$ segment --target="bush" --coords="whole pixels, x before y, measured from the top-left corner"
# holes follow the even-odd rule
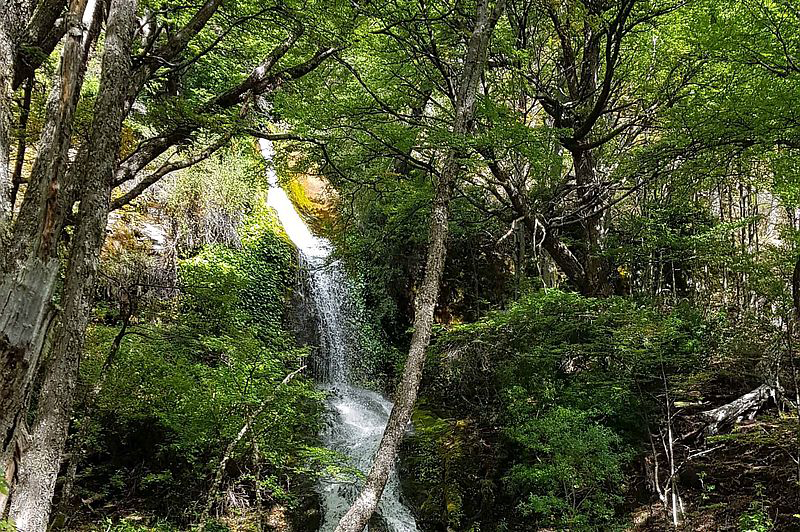
[[[428,418],[437,420],[438,433],[419,431],[406,443],[404,463],[408,475],[424,474],[417,480],[428,483],[415,489],[454,493],[449,499],[460,501],[461,529],[477,524],[489,528],[505,526],[518,531],[553,526],[576,530],[613,528],[619,520],[628,492],[628,471],[637,454],[646,451],[648,419],[656,415],[663,386],[662,371],[670,377],[670,386],[678,387],[715,342],[717,326],[687,307],[664,311],[621,298],[594,299],[554,290],[529,294],[506,311],[492,313],[476,323],[456,326],[439,333],[430,352],[421,398]],[[425,521],[433,526],[448,526],[444,500],[416,500]],[[472,437],[462,437],[459,427],[470,427]]]
[[[193,257],[181,261],[179,271],[182,288],[175,307],[179,312],[152,322],[138,322],[123,342],[114,364],[104,377],[102,388],[93,407],[89,430],[82,431],[89,456],[77,485],[86,490],[81,497],[114,500],[115,504],[163,515],[182,523],[192,522],[204,502],[224,450],[253,415],[259,412],[245,438],[238,444],[226,470],[225,480],[243,497],[251,497],[257,488],[266,500],[292,505],[305,495],[308,483],[302,478],[312,476],[326,465],[327,454],[314,452],[321,421],[322,395],[302,373],[282,385],[286,376],[305,364],[306,350],[295,347],[293,336],[284,325],[287,300],[295,279],[294,250],[267,209],[254,212],[246,222],[241,250],[209,245]],[[96,324],[90,328],[82,377],[87,393],[101,378],[102,366],[118,327]],[[184,508],[184,515],[174,515],[175,508]]]
[[[528,401],[521,397],[522,401],[512,403],[516,418],[506,430],[507,435],[520,452],[506,477],[510,494],[518,503],[517,508],[522,515],[553,525],[572,528],[614,521],[615,507],[621,503],[624,486],[623,469],[630,457],[630,450],[613,430],[595,421],[590,412],[566,407],[556,407],[539,416],[527,406]]]

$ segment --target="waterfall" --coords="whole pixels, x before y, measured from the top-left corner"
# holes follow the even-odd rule
[[[271,141],[260,139],[259,144],[262,155],[267,162],[269,186],[268,205],[275,210],[286,233],[298,249],[302,267],[307,276],[308,294],[314,309],[320,342],[321,367],[317,372],[321,387],[329,392],[328,406],[328,421],[321,437],[326,447],[341,452],[349,458],[351,465],[365,472],[370,466],[386,425],[393,404],[377,393],[351,385],[348,379],[349,360],[358,356],[357,334],[353,328],[352,293],[347,277],[338,262],[330,260],[331,246],[328,241],[313,234],[297,212],[283,189],[279,186],[272,162],[274,151]],[[394,532],[408,532],[417,530],[415,521],[409,509],[402,503],[400,486],[397,475],[393,474],[387,485],[378,508],[378,514],[370,525],[370,529]],[[360,487],[332,480],[320,482],[319,487],[324,512],[321,532],[332,531],[357,494]]]

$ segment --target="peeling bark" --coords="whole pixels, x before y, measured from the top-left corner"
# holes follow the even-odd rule
[[[21,532],[38,532],[46,530],[57,476],[66,439],[70,413],[78,377],[79,361],[92,304],[92,298],[100,253],[105,235],[113,173],[120,142],[125,100],[124,81],[130,72],[130,56],[136,4],[135,0],[112,0],[105,40],[100,89],[95,106],[90,142],[92,155],[70,171],[82,176],[83,187],[80,197],[80,212],[69,260],[62,301],[63,310],[55,328],[53,345],[50,360],[39,396],[37,414],[31,429],[31,446],[23,454],[20,460],[9,513]]]
[[[82,18],[87,0],[73,0],[68,17],[68,36],[64,44],[59,75],[48,100],[45,125],[25,196],[14,224],[12,239],[4,239],[0,261],[3,265],[3,274],[0,278],[0,405],[0,463],[8,464],[12,461],[17,434],[30,391],[32,378],[39,365],[40,354],[54,311],[52,300],[60,264],[57,252],[57,245],[69,203],[62,190],[70,143],[73,117],[86,65],[86,53]]]

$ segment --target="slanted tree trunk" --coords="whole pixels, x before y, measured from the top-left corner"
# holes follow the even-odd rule
[[[14,89],[18,88],[24,80],[34,75],[35,71],[43,64],[53,51],[63,36],[65,29],[65,21],[62,16],[68,3],[66,0],[40,0],[34,3],[35,7],[26,25],[25,30],[17,47],[18,58],[15,64],[13,83]]]
[[[416,299],[414,327],[409,354],[386,428],[364,486],[348,511],[339,522],[335,532],[362,532],[376,509],[395,463],[397,450],[410,420],[421,379],[425,358],[425,353],[430,341],[434,312],[446,256],[446,242],[448,231],[449,206],[452,188],[460,170],[459,153],[455,148],[450,148],[446,153],[442,170],[437,183],[430,223],[429,243],[424,278]],[[469,41],[463,70],[457,86],[453,132],[458,135],[468,134],[472,128],[479,81],[483,73],[488,45],[495,26],[504,9],[504,0],[499,0],[493,9],[489,9],[488,0],[479,0],[474,28]]]
[[[56,481],[66,440],[72,403],[78,377],[79,358],[83,348],[85,332],[91,309],[96,275],[107,222],[113,175],[120,143],[125,101],[124,81],[130,73],[131,53],[136,5],[136,0],[112,0],[104,45],[100,91],[96,102],[90,140],[92,156],[78,162],[71,171],[81,176],[83,187],[80,196],[80,211],[70,255],[62,300],[63,311],[55,327],[52,351],[40,394],[36,417],[31,430],[31,445],[21,456],[9,514],[22,532],[46,531]]]
[[[252,428],[262,413],[275,397],[274,393],[262,401],[261,405],[257,409],[251,411],[242,427],[234,438],[226,447],[224,452],[216,469],[215,475],[209,491],[205,507],[201,516],[201,529],[205,529],[206,525],[219,494],[227,464],[232,457],[235,450],[238,445],[244,437]],[[275,393],[281,388],[286,385],[307,367],[304,365],[288,374],[277,386]]]
[[[206,503],[201,518],[201,529],[205,529],[206,525],[219,494],[227,465],[239,443],[250,430],[260,414],[265,408],[267,404],[266,402],[249,415],[245,423],[231,442],[227,445],[218,465],[208,494]]]

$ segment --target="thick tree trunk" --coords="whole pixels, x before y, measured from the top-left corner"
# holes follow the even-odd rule
[[[416,299],[414,327],[409,354],[386,428],[364,486],[348,511],[339,522],[335,532],[362,532],[377,506],[395,463],[397,450],[410,420],[421,379],[425,360],[425,353],[430,341],[434,312],[446,256],[446,245],[451,191],[460,169],[459,153],[452,147],[446,154],[441,174],[437,183],[430,223],[429,243],[424,278]],[[458,135],[466,135],[471,131],[479,82],[483,72],[488,44],[496,24],[504,8],[504,0],[498,0],[494,10],[489,9],[488,0],[479,0],[475,25],[468,45],[464,68],[458,83],[458,92],[455,103],[455,121],[452,131]]]
[[[78,375],[79,361],[91,308],[94,285],[100,253],[105,236],[113,174],[120,142],[125,100],[124,81],[129,74],[136,0],[112,0],[104,46],[100,92],[95,106],[91,137],[92,157],[79,162],[71,171],[83,177],[83,188],[80,197],[80,212],[70,255],[62,300],[63,312],[55,327],[52,351],[40,394],[36,417],[31,430],[32,445],[21,456],[12,498],[10,515],[21,532],[37,532],[46,530],[56,480],[66,439],[70,413]]]
[[[58,244],[65,217],[71,205],[68,192],[69,187],[64,183],[71,137],[73,117],[86,67],[88,45],[100,30],[95,16],[92,25],[92,30],[86,33],[82,21],[87,0],[73,0],[67,19],[67,38],[64,42],[59,73],[48,100],[45,125],[40,139],[38,154],[32,169],[25,196],[15,221],[12,234],[4,233],[0,259],[3,269],[0,279],[0,406],[0,464],[10,468],[24,407],[27,403],[32,377],[39,366],[40,353],[55,310],[51,302],[55,288],[59,269]]]
[[[597,180],[594,156],[590,150],[580,150],[571,152],[575,169],[576,179],[581,196],[581,201],[590,213],[582,222],[584,234],[585,253],[583,259],[583,267],[585,274],[584,282],[581,291],[584,295],[604,297],[612,295],[613,289],[609,278],[608,261],[603,255],[607,230],[607,209],[602,209],[604,201],[601,196],[602,192],[601,187]]]

